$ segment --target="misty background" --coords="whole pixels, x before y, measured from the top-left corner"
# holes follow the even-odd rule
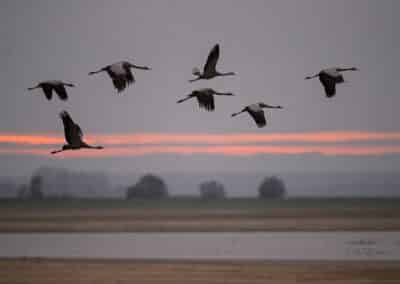
[[[113,1],[8,0],[0,2],[0,61],[3,65],[1,76],[0,132],[25,134],[50,133],[63,136],[62,125],[57,115],[65,108],[87,133],[103,134],[149,132],[198,133],[237,133],[327,131],[398,131],[400,97],[398,93],[398,75],[400,39],[398,34],[400,2],[393,0],[313,0],[237,1],[229,0]],[[255,195],[257,186],[266,175],[279,175],[284,179],[290,195],[398,195],[400,157],[396,155],[359,157],[355,156],[285,155],[264,155],[239,157],[202,155],[174,155],[165,154],[134,157],[78,158],[69,159],[20,155],[0,155],[0,174],[2,182],[16,184],[27,182],[33,173],[40,168],[60,169],[83,174],[75,192],[84,195],[87,179],[98,185],[97,175],[107,179],[107,187],[92,190],[92,194],[119,196],[122,188],[135,182],[144,173],[155,173],[164,178],[172,193],[181,194],[197,193],[199,183],[211,177],[224,183],[230,196]],[[152,71],[134,72],[137,82],[118,96],[106,74],[89,77],[88,72],[120,60],[129,60],[136,64],[150,66]],[[357,66],[361,71],[345,75],[347,83],[339,86],[337,96],[331,100],[325,99],[319,80],[305,82],[304,77],[328,66]],[[223,71],[236,71],[238,76],[188,84],[193,66],[202,67],[210,49],[216,42],[221,45],[221,54],[218,68]],[[177,99],[202,86],[237,94],[230,100],[216,99],[216,112],[209,113],[199,110],[194,102],[177,106]],[[267,113],[268,127],[258,130],[249,117],[231,118],[229,114],[257,101],[283,105],[286,111]],[[60,79],[74,83],[78,86],[69,90],[70,101],[46,100],[41,92],[27,92],[26,88],[48,79]],[[0,196],[12,195],[9,190],[0,189]]]
[[[397,174],[389,173],[318,173],[287,173],[281,174],[254,172],[250,173],[210,173],[202,172],[200,173],[169,173],[155,174],[165,182],[170,196],[175,197],[179,196],[183,197],[200,196],[200,184],[209,181],[217,181],[223,185],[227,197],[258,197],[258,190],[261,184],[266,177],[276,176],[284,182],[287,196],[291,198],[301,197],[400,197],[400,180]],[[33,176],[40,176],[42,180],[42,190],[45,198],[112,198],[125,199],[128,188],[136,184],[140,179],[149,173],[135,173],[127,175],[121,174],[109,175],[99,172],[82,172],[64,169],[46,168],[40,168],[34,172]],[[31,176],[17,178],[1,178],[0,183],[0,198],[11,198],[20,197],[22,187],[28,190],[31,180]]]

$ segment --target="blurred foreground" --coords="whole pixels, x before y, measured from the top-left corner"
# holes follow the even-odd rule
[[[190,262],[169,261],[157,262],[152,261],[98,260],[70,260],[22,259],[2,259],[0,263],[0,284],[30,283],[35,284],[94,283],[101,284],[158,283],[166,284],[173,283],[279,283],[291,284],[312,283],[326,284],[330,283],[341,284],[355,284],[376,283],[383,284],[400,282],[400,263],[396,262],[272,262]]]

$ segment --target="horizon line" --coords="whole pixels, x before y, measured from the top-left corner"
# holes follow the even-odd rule
[[[223,144],[229,145],[236,144],[269,143],[340,143],[363,142],[376,142],[395,141],[400,140],[400,132],[354,131],[317,131],[313,132],[290,132],[258,133],[236,132],[221,134],[199,133],[177,133],[149,132],[127,133],[105,134],[89,134],[85,136],[88,143],[100,143],[106,145],[146,145],[169,144],[214,144],[218,145]],[[33,145],[57,145],[65,143],[63,135],[47,134],[40,133],[36,134],[0,133],[0,144]]]
[[[84,149],[73,151],[67,151],[54,155],[49,154],[52,149],[24,148],[0,148],[0,155],[16,155],[39,156],[45,156],[51,158],[101,158],[124,157],[130,157],[156,155],[179,155],[183,156],[202,155],[215,155],[237,157],[246,157],[260,155],[318,155],[330,157],[333,156],[340,156],[363,157],[371,156],[396,155],[400,155],[400,145],[375,146],[357,145],[348,146],[342,145],[338,146],[332,145],[308,145],[298,146],[294,145],[284,146],[271,145],[265,146],[243,145],[225,146],[227,145],[207,146],[152,146],[124,147],[112,147],[101,150],[90,150]]]

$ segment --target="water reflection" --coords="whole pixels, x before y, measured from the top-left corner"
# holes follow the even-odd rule
[[[69,258],[105,258],[128,259],[174,259],[255,260],[400,260],[400,232],[257,232],[255,233],[75,233],[67,234],[59,233],[5,234],[0,235],[0,257],[46,257]]]

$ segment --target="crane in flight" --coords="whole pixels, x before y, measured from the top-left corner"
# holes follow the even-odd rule
[[[343,76],[340,72],[351,71],[358,71],[357,67],[346,68],[332,67],[334,68],[329,68],[321,70],[320,72],[312,76],[308,76],[304,79],[307,80],[312,79],[318,77],[325,90],[326,97],[330,98],[336,95],[336,84],[340,84],[345,82]]]
[[[47,81],[43,81],[38,83],[36,86],[28,88],[29,91],[39,88],[43,90],[45,96],[48,100],[52,100],[53,91],[56,93],[61,100],[65,101],[68,99],[68,95],[65,87],[75,87],[75,85],[70,83],[66,83],[59,80],[49,80]]]
[[[265,114],[263,110],[263,108],[276,109],[283,109],[283,107],[281,106],[274,106],[268,105],[262,102],[257,103],[246,106],[240,112],[234,113],[230,116],[234,117],[244,112],[248,112],[253,119],[256,123],[259,128],[263,127],[266,125],[266,121]]]
[[[103,146],[96,146],[90,145],[83,141],[83,133],[79,125],[74,122],[70,116],[67,111],[63,111],[60,113],[60,117],[62,120],[64,128],[64,133],[67,144],[63,145],[61,149],[57,150],[51,152],[51,154],[55,154],[63,151],[72,150],[76,150],[84,148],[89,149],[103,149]]]
[[[205,89],[201,89],[195,90],[184,98],[177,101],[177,103],[181,103],[187,100],[194,98],[196,98],[198,102],[200,108],[203,108],[208,111],[214,111],[215,109],[214,96],[232,96],[235,94],[229,93],[217,92],[214,90],[210,88],[203,88]]]
[[[104,67],[96,71],[89,72],[89,76],[103,72],[107,72],[110,77],[115,88],[119,93],[126,89],[127,86],[135,82],[135,79],[131,70],[133,68],[143,70],[151,70],[151,68],[144,66],[138,66],[126,61],[120,61]]]
[[[199,69],[197,67],[193,68],[192,74],[196,76],[197,76],[197,78],[189,80],[189,82],[192,82],[203,79],[211,79],[220,76],[226,76],[235,75],[235,73],[234,72],[230,72],[222,73],[217,71],[216,68],[217,63],[219,58],[220,50],[219,44],[216,44],[211,50],[209,54],[205,66],[204,64],[203,73],[201,73]]]

